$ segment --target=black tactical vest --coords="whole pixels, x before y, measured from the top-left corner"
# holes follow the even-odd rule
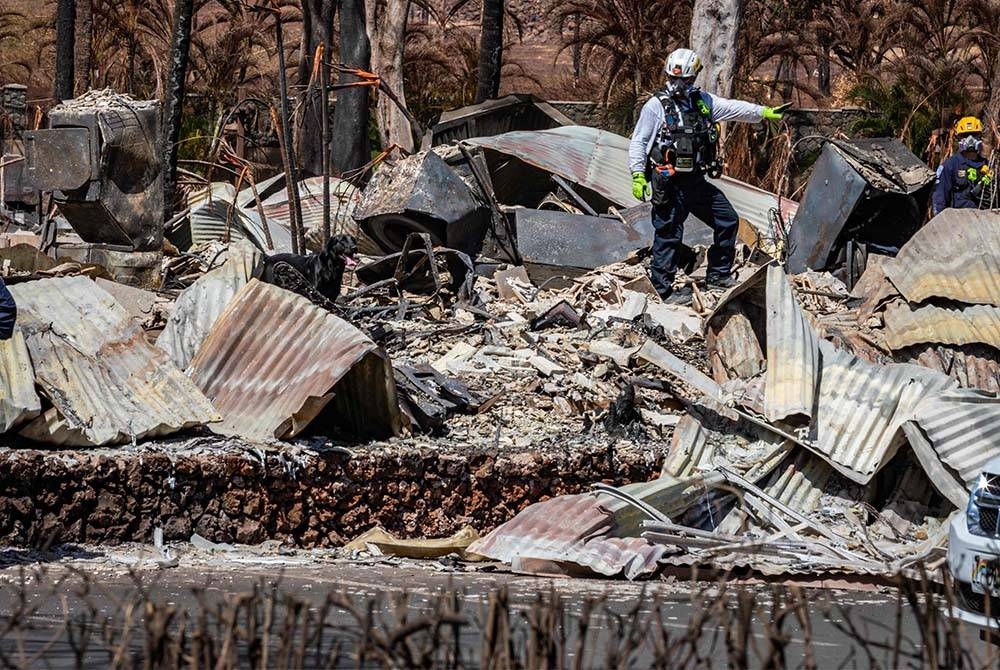
[[[721,167],[717,160],[718,127],[711,120],[711,111],[702,98],[699,91],[695,89],[689,94],[693,109],[689,111],[681,111],[680,106],[665,90],[654,95],[663,105],[664,119],[648,157],[653,168],[669,165],[677,174],[708,174],[714,177],[721,173]]]

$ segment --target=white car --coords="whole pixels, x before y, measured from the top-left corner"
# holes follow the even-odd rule
[[[958,607],[952,610],[952,616],[979,627],[1000,630],[1000,458],[989,461],[972,489],[966,513],[954,515],[950,524],[948,555],[948,564],[955,584]]]

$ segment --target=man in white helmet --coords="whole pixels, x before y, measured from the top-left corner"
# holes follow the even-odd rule
[[[632,135],[629,150],[629,168],[632,175],[633,195],[638,199],[651,198],[654,235],[652,250],[651,279],[662,300],[678,303],[690,301],[691,289],[687,286],[674,290],[672,286],[677,270],[677,252],[682,243],[684,222],[690,212],[714,230],[714,242],[708,252],[707,282],[709,287],[725,288],[735,284],[732,274],[739,217],[730,202],[717,187],[705,180],[704,175],[716,177],[721,174],[721,164],[717,157],[718,122],[731,121],[758,123],[763,119],[780,120],[787,105],[771,108],[743,101],[722,98],[702,91],[693,85],[702,67],[699,57],[691,49],[677,49],[668,56],[665,66],[667,80],[665,88],[651,97],[643,107]]]

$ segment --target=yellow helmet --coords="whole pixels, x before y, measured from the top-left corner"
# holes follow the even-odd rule
[[[978,134],[983,132],[983,126],[978,118],[971,116],[967,116],[960,119],[955,126],[955,132],[960,135],[965,134]]]

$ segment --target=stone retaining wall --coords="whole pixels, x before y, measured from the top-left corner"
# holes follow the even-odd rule
[[[150,542],[155,526],[163,527],[165,540],[188,540],[194,531],[215,542],[257,543],[272,538],[305,548],[337,546],[376,524],[404,537],[445,536],[470,523],[481,532],[488,531],[531,503],[551,496],[585,491],[597,480],[618,484],[651,479],[659,472],[660,460],[647,451],[613,452],[604,444],[591,448],[560,452],[449,453],[429,448],[387,448],[309,451],[297,457],[270,451],[262,463],[253,451],[185,454],[162,450],[135,449],[122,453],[9,449],[0,453],[0,544],[30,546],[72,542],[85,543]]]

